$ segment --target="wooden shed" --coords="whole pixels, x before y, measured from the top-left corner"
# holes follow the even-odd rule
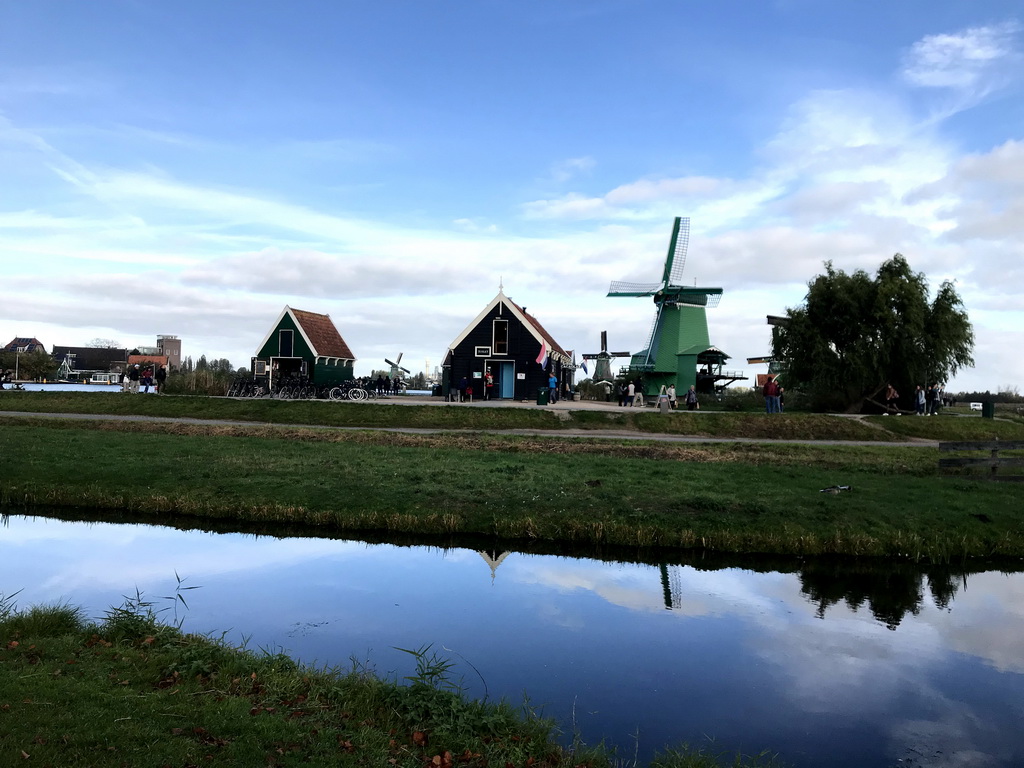
[[[252,360],[252,370],[256,377],[267,377],[271,386],[280,378],[296,375],[304,376],[318,386],[330,386],[353,378],[354,355],[340,334],[329,315],[299,310],[286,306],[258,348]]]
[[[465,378],[476,400],[483,396],[487,374],[493,377],[492,396],[496,399],[528,400],[537,397],[538,389],[547,389],[550,375],[554,373],[558,380],[560,393],[571,386],[575,367],[570,356],[526,309],[515,303],[500,290],[495,297],[449,346],[443,366],[444,371],[443,394],[448,395]]]

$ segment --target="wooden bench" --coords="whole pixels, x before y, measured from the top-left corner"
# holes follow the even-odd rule
[[[989,441],[943,442],[939,444],[939,452],[974,451],[989,451],[989,456],[980,456],[945,458],[939,459],[939,469],[980,467],[990,469],[986,479],[997,481],[1024,481],[1024,474],[999,474],[1000,468],[1017,467],[1024,467],[1024,456],[999,456],[1000,451],[1017,450],[1024,450],[1024,441],[1008,441],[993,440]]]

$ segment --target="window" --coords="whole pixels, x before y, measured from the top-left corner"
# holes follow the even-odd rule
[[[508,354],[508,321],[495,319],[493,325],[493,353],[496,355],[503,355]]]
[[[289,357],[293,356],[293,331],[289,330],[283,329],[279,331],[279,356],[284,357]]]
[[[475,357],[488,357],[491,353],[491,348],[487,346],[476,346],[475,349]]]

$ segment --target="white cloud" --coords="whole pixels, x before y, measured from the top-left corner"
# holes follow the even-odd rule
[[[956,33],[931,35],[915,43],[906,54],[902,75],[913,85],[936,88],[975,89],[982,87],[985,79],[1001,64],[1018,61],[1014,46],[1014,39],[1020,28],[1016,22],[1005,22],[997,25],[973,27]]]

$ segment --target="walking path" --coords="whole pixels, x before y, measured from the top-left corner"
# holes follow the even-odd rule
[[[371,431],[407,434],[483,434],[600,440],[604,439],[675,443],[731,443],[829,445],[938,448],[938,441],[916,439],[904,442],[881,441],[778,439],[731,437],[717,437],[654,433],[620,430],[603,430],[481,429],[426,428],[406,427],[374,427],[273,423],[268,422],[131,415],[54,413],[0,411],[0,415],[33,418],[127,422],[168,423],[209,426],[233,426],[259,428],[286,428],[349,431]],[[508,401],[484,402],[483,407],[508,406]],[[617,409],[617,405],[600,403],[604,410]],[[474,404],[450,404],[441,402],[445,405],[473,407]],[[580,401],[564,404],[575,407],[580,406]],[[423,404],[394,402],[390,404]],[[374,401],[378,403],[392,401]]]

